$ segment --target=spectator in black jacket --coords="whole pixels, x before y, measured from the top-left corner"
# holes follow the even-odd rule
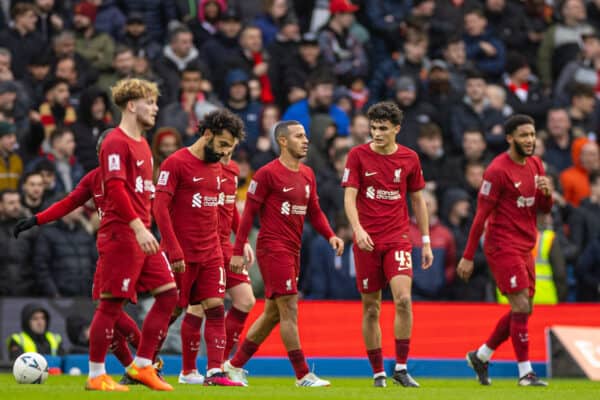
[[[41,228],[34,252],[33,261],[37,282],[42,294],[51,297],[68,297],[77,296],[86,297],[90,296],[97,255],[94,237],[81,225],[84,220],[83,209],[80,207],[64,217],[55,224],[47,225]]]
[[[149,34],[146,31],[146,27],[143,15],[139,13],[133,12],[127,16],[124,37],[119,41],[123,44],[132,49],[137,57],[143,56],[149,60],[154,61],[161,54],[161,47],[159,43],[151,38]]]
[[[71,347],[68,351],[69,354],[88,354],[89,350],[89,330],[91,323],[89,319],[83,316],[75,314],[72,314],[67,317],[65,322],[67,335],[71,343]]]
[[[445,189],[453,183],[454,178],[458,171],[449,169],[449,159],[444,150],[443,139],[441,131],[438,125],[430,122],[420,125],[417,132],[417,137],[415,150],[419,156],[426,185],[426,189],[440,197]]]
[[[510,0],[485,0],[485,6],[484,11],[490,28],[495,32],[497,37],[505,44],[508,50],[522,50],[523,44],[527,42],[528,38],[528,23],[523,5],[519,2],[515,2]]]
[[[579,259],[576,267],[577,285],[577,301],[597,302],[600,301],[600,237],[596,237],[584,250]]]
[[[596,237],[600,237],[600,171],[591,172],[589,177],[591,193],[590,197],[583,200],[578,208],[573,209],[568,220],[568,225],[570,228],[570,238],[572,243],[575,244],[580,252],[584,250]]]
[[[37,294],[35,290],[35,281],[32,269],[31,258],[38,230],[34,228],[20,235],[18,239],[14,238],[13,231],[18,220],[31,215],[26,212],[21,205],[19,192],[12,190],[0,191],[0,271],[2,271],[2,279],[0,279],[0,296],[31,296]]]
[[[177,16],[177,12],[174,1],[170,0],[120,0],[120,8],[128,15],[133,12],[139,13],[143,16],[149,36],[154,40],[162,43],[167,35],[167,29],[171,21],[175,20]]]

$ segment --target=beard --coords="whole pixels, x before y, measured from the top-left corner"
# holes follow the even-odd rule
[[[531,153],[528,154],[523,147],[516,142],[514,143],[515,147],[515,150],[519,156],[523,157],[527,157],[532,156],[535,152],[535,143],[534,143],[532,148]]]
[[[213,141],[215,139],[211,139],[208,143],[204,148],[204,161],[208,163],[215,163],[219,161],[223,157],[223,153],[218,153],[214,150]]]

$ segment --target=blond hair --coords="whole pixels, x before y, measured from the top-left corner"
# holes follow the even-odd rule
[[[132,78],[130,79],[124,79],[117,82],[111,89],[113,101],[120,109],[124,109],[129,101],[153,97],[158,97],[160,94],[157,84],[143,79]]]

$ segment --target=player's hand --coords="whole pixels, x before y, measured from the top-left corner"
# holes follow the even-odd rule
[[[538,175],[536,185],[537,183],[537,188],[546,196],[550,196],[553,192],[554,190],[552,180],[547,176],[539,176]]]
[[[182,258],[182,260],[178,260],[173,262],[171,265],[171,269],[172,271],[177,273],[181,273],[185,272],[185,262]]]
[[[434,259],[430,243],[424,243],[422,249],[422,269],[426,270],[426,269],[430,268],[432,264]]]
[[[135,231],[136,239],[141,248],[146,255],[151,255],[156,254],[159,250],[159,245],[156,239],[152,233],[148,229],[144,228]]]
[[[230,261],[230,266],[229,266],[231,271],[238,274],[243,273],[244,267],[244,257],[242,256],[237,256],[233,255]]]
[[[20,219],[15,226],[14,231],[13,233],[15,238],[18,238],[19,234],[24,231],[29,229],[37,225],[37,219],[35,216],[31,216],[33,217]]]
[[[358,246],[361,250],[366,251],[373,251],[374,249],[374,244],[371,238],[367,232],[361,227],[355,233],[355,239]]]
[[[473,272],[474,266],[474,264],[472,260],[467,260],[463,258],[461,258],[457,267],[457,274],[460,278],[466,282],[468,282],[469,278],[470,278]]]
[[[255,260],[255,256],[252,248],[250,244],[249,243],[245,243],[243,251],[244,253],[244,257],[246,261],[246,265],[248,266],[252,266],[253,265]]]
[[[344,250],[344,241],[340,238],[336,236],[333,237],[329,239],[329,243],[336,252],[336,256],[340,256],[343,254]]]

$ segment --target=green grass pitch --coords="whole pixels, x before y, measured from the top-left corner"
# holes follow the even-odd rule
[[[175,391],[170,393],[152,392],[144,387],[134,385],[129,393],[104,393],[83,391],[85,377],[51,376],[44,385],[18,385],[11,374],[1,374],[0,379],[0,399],[5,400],[51,400],[102,399],[111,398],[143,400],[141,399],[193,399],[270,400],[290,399],[305,400],[313,399],[334,400],[368,399],[463,400],[473,399],[484,400],[595,400],[600,399],[600,383],[583,380],[551,380],[548,388],[517,387],[516,380],[502,380],[496,379],[491,387],[480,387],[474,379],[419,379],[422,388],[408,389],[393,385],[389,378],[387,388],[373,388],[371,379],[355,379],[331,378],[332,386],[328,388],[295,388],[293,378],[250,378],[250,387],[244,388],[205,387],[181,385],[176,384],[176,377],[168,377],[168,381],[175,386]]]

